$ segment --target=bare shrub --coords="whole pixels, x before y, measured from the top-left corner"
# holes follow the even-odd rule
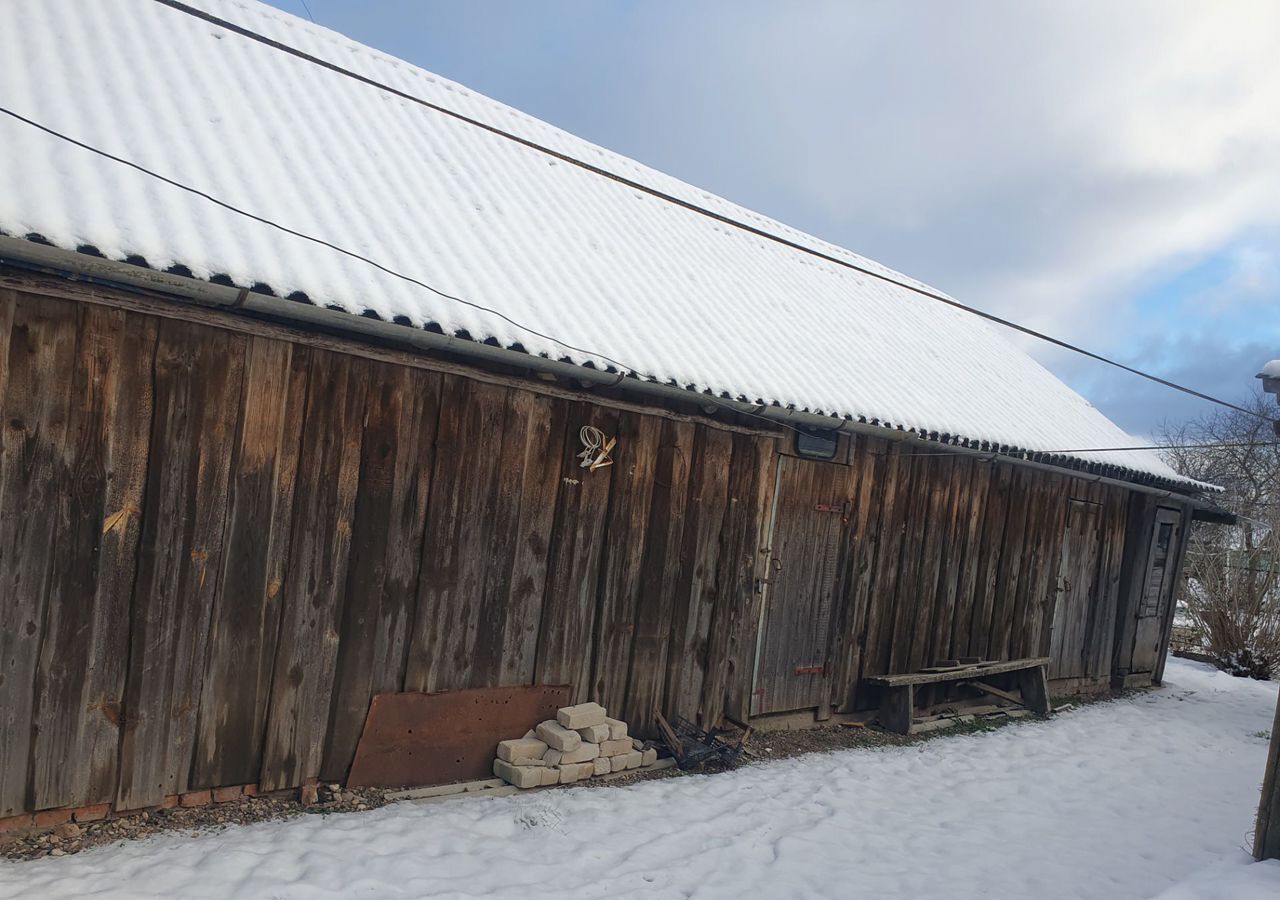
[[[1197,523],[1190,534],[1183,579],[1179,587],[1179,606],[1187,621],[1200,635],[1206,651],[1230,672],[1263,679],[1280,674],[1280,500],[1280,450],[1270,422],[1232,410],[1222,410],[1181,425],[1164,425],[1160,438],[1166,459],[1181,474],[1225,488],[1213,501],[1239,517],[1236,526]],[[1246,404],[1268,418],[1278,415],[1272,399],[1258,393]]]

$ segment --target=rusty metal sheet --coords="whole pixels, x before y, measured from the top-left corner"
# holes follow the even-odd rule
[[[391,693],[374,696],[348,780],[348,786],[388,788],[431,785],[491,777],[496,744],[501,740],[520,737],[540,721],[555,717],[556,709],[570,704],[570,685],[510,687],[471,689],[433,693]]]

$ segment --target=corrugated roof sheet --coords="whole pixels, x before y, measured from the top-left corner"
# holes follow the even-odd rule
[[[17,0],[6,5],[7,26],[0,34],[0,103],[49,127],[264,217],[359,253],[444,291],[503,313],[564,345],[404,281],[341,254],[258,223],[5,116],[0,117],[0,231],[41,237],[62,248],[93,247],[110,258],[142,257],[153,268],[186,267],[197,279],[225,275],[241,286],[266,285],[282,296],[303,294],[314,303],[440,329],[583,364],[613,358],[644,377],[721,395],[1039,452],[1137,443],[1092,406],[982,320],[934,300],[726,224],[152,0]],[[403,92],[795,243],[914,284],[884,267],[620,156],[400,60],[257,2],[198,0],[198,8]],[[1078,456],[1144,477],[1182,481],[1154,453],[1130,450]]]

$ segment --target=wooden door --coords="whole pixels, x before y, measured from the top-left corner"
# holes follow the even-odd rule
[[[852,475],[849,467],[788,457],[780,457],[769,558],[769,575],[765,582],[750,714],[754,715],[829,706],[829,643],[832,606],[838,592],[848,539],[848,520],[852,502]]]
[[[1150,545],[1146,573],[1138,603],[1136,628],[1131,673],[1153,672],[1155,668],[1174,591],[1174,579],[1181,536],[1181,515],[1177,510],[1162,507],[1157,510]]]
[[[1101,506],[1096,503],[1072,498],[1069,503],[1056,589],[1056,599],[1051,629],[1049,679],[1084,677],[1095,673],[1088,672],[1089,638],[1092,628],[1096,623],[1096,607],[1098,599],[1100,550],[1101,546],[1100,517]]]

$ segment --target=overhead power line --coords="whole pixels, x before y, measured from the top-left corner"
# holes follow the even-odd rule
[[[70,144],[132,169],[208,201],[224,209],[285,233],[327,248],[373,267],[387,274],[436,294],[441,297],[492,315],[527,333],[540,337],[569,350],[605,361],[618,368],[621,374],[629,372],[640,378],[655,382],[661,381],[657,376],[600,352],[576,346],[518,321],[496,309],[443,291],[424,281],[398,271],[375,260],[323,239],[307,234],[241,208],[198,189],[67,135],[0,105],[0,112]],[[697,393],[698,397],[735,413],[761,420],[800,433],[804,431],[775,418],[761,415],[741,408],[746,401],[731,403],[712,393]]]
[[[570,350],[606,361],[622,370],[627,370],[639,377],[657,382],[658,378],[640,368],[599,352],[576,346],[526,325],[494,308],[445,292],[424,281],[396,270],[373,259],[323,239],[289,227],[220,199],[206,192],[154,171],[142,165],[93,146],[20,114],[8,107],[0,106],[0,112],[54,137],[203,199],[231,212],[285,233],[327,248],[373,267],[396,278],[434,293],[441,297],[493,315],[521,330],[537,336]],[[772,418],[740,408],[743,401],[731,404],[713,393],[700,393],[696,395],[733,412],[774,424],[799,433],[804,430]],[[1011,453],[1030,455],[1063,455],[1069,453],[1102,452],[1167,448],[1154,446],[1150,447],[1120,447],[1051,451],[1038,451],[1021,448],[1011,448]],[[907,455],[935,455],[932,451]],[[993,456],[1010,454],[995,452]]]
[[[1153,374],[996,315],[965,304],[941,293],[894,278],[890,275],[794,241],[577,158],[506,130],[404,91],[207,12],[175,0],[154,0],[159,4],[209,23],[274,49],[429,109],[569,164],[735,228],[896,286],[1061,348],[1117,368],[1179,392],[1268,421],[1272,420],[1254,411]]]

